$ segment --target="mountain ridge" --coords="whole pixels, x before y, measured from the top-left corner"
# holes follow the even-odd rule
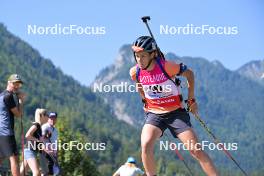
[[[260,60],[253,60],[245,64],[236,70],[236,72],[237,72],[243,76],[244,76],[257,82],[263,85],[264,85],[264,59]]]

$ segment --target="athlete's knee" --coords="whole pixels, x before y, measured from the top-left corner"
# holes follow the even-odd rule
[[[154,143],[151,141],[142,141],[141,143],[142,153],[150,153],[154,151]]]
[[[190,150],[191,155],[195,158],[200,161],[204,161],[207,160],[207,154],[201,149],[200,148],[196,149]]]

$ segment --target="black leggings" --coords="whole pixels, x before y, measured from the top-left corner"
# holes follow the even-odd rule
[[[47,156],[45,156],[48,161],[48,166],[49,174],[52,175],[54,174],[53,171],[54,162],[50,155],[48,154],[44,154]]]

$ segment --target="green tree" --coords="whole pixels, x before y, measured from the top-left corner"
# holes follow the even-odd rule
[[[59,161],[62,173],[62,175],[69,176],[100,176],[100,174],[97,170],[91,158],[85,150],[79,150],[73,146],[72,150],[59,150],[58,157],[59,155]],[[65,122],[58,123],[57,128],[58,128],[59,136],[59,140],[61,144],[68,143],[70,143],[70,141],[77,141],[82,144],[84,144],[88,141],[86,141],[84,136],[78,132],[73,132],[75,131],[70,130],[68,122],[63,121]]]

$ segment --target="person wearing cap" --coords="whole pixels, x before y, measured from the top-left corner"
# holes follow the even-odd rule
[[[136,166],[136,161],[133,157],[129,157],[124,165],[123,165],[112,175],[115,176],[145,176],[145,173],[140,169]]]
[[[13,176],[17,176],[19,175],[18,152],[15,138],[14,127],[14,117],[21,118],[23,113],[23,103],[25,99],[25,94],[19,91],[23,83],[23,82],[20,76],[16,74],[12,74],[8,79],[6,90],[0,93],[0,165],[4,159],[9,158],[11,169],[12,174]]]
[[[57,148],[58,136],[58,132],[56,128],[55,129],[55,125],[57,121],[57,116],[58,116],[56,112],[50,112],[48,116],[48,122],[41,126],[42,131],[42,135],[44,138],[44,142],[46,147],[47,145],[46,152],[41,155],[40,164],[41,162],[42,174],[45,175],[53,175],[57,173],[55,172],[60,172],[57,170],[59,170],[57,166]]]

